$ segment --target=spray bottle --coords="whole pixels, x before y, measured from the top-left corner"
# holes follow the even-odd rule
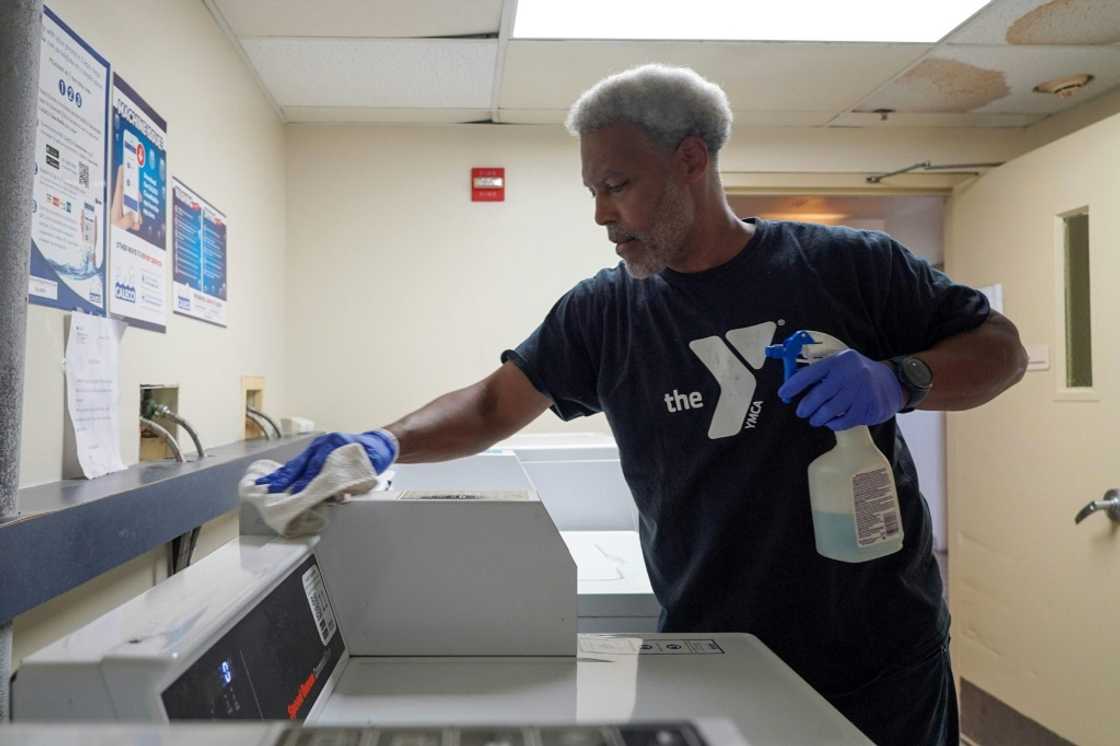
[[[872,440],[869,428],[863,425],[835,432],[837,446],[815,459],[807,468],[812,516],[817,551],[824,557],[850,563],[866,562],[901,550],[903,542],[900,508],[891,465]],[[783,359],[785,381],[796,372],[798,364],[811,364],[847,349],[843,342],[827,334],[803,330],[791,335],[783,344],[766,347],[766,357]]]

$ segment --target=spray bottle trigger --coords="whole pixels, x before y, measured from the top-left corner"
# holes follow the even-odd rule
[[[784,380],[787,381],[796,373],[797,365],[801,358],[803,347],[815,345],[816,341],[808,331],[800,330],[791,335],[782,344],[770,345],[765,348],[765,353],[767,358],[781,359],[783,363]]]
[[[810,331],[813,342],[803,345],[801,355],[798,360],[799,363],[810,364],[817,362],[847,349],[847,345],[833,336],[817,331]]]

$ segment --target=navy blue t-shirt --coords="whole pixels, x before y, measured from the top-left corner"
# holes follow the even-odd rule
[[[660,628],[666,632],[753,632],[824,695],[846,692],[940,644],[949,630],[940,577],[931,550],[931,519],[919,492],[915,466],[893,419],[871,429],[875,442],[893,464],[905,535],[902,551],[867,563],[848,564],[821,557],[815,550],[806,467],[836,443],[831,430],[812,427],[776,396],[783,379],[781,360],[765,360],[763,348],[803,328],[829,333],[876,361],[926,350],[942,339],[979,326],[990,312],[981,293],[955,283],[882,233],[752,218],[757,233],[731,261],[707,271],[685,274],[667,269],[643,281],[632,278],[621,264],[581,282],[557,302],[541,325],[502,360],[513,360],[564,420],[604,411],[619,447],[623,471],[640,513],[640,535],[651,583],[663,610]]]

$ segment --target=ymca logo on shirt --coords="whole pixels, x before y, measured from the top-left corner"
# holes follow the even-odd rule
[[[723,337],[715,335],[690,341],[689,348],[718,382],[720,394],[713,413],[708,433],[710,439],[729,437],[756,426],[762,405],[762,401],[752,402],[757,380],[750,369],[759,370],[765,362],[765,347],[771,343],[778,324],[773,321],[727,331]],[[671,394],[666,394],[664,400],[670,413],[705,408],[701,392],[682,394],[675,389]]]

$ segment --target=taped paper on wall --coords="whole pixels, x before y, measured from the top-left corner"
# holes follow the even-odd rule
[[[84,475],[90,479],[125,469],[120,455],[119,432],[119,343],[126,325],[122,322],[75,312],[71,318],[65,358],[67,409],[73,432],[77,460]]]

